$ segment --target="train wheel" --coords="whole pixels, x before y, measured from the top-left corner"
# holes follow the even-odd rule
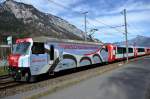
[[[30,83],[35,82],[37,81],[37,80],[35,76],[30,76],[30,78],[29,82],[32,82]]]
[[[21,74],[16,72],[13,74],[13,77],[14,81],[20,81],[21,79]]]
[[[17,79],[16,74],[14,77],[13,75],[13,80],[16,81],[17,81]]]
[[[26,82],[29,82],[30,78],[30,76],[28,72],[26,72],[24,76]]]

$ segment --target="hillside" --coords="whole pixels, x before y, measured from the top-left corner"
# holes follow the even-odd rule
[[[128,41],[128,44],[133,46],[137,46],[150,47],[150,37],[140,36],[141,35],[137,36],[137,37],[132,39]],[[114,44],[121,45],[125,45],[125,42],[117,42]]]
[[[68,39],[83,40],[84,36],[84,32],[79,29],[73,25],[66,21],[58,17],[51,14],[47,14],[39,11],[31,5],[26,5],[28,4],[21,3],[11,0],[6,0],[4,3],[0,4],[0,35],[3,36],[11,35],[15,37],[25,37],[42,36],[46,36],[51,37]]]

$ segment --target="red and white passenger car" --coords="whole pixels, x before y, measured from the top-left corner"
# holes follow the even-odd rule
[[[58,72],[64,70],[87,66],[87,65],[92,66],[92,64],[104,63],[109,62],[113,62],[118,60],[122,60],[126,58],[126,48],[123,46],[118,46],[111,44],[106,44],[90,42],[77,41],[73,40],[67,40],[43,37],[40,37],[36,38],[31,38],[17,39],[16,42],[13,52],[8,58],[9,64],[9,70],[10,74],[15,80],[20,81],[34,81],[37,76],[43,74],[53,74],[54,72]],[[130,47],[129,45],[129,52],[128,57],[132,58],[148,54],[150,54],[150,48],[138,47]]]

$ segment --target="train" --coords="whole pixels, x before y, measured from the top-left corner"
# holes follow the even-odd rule
[[[38,76],[44,74],[52,75],[58,72],[65,70],[77,68],[87,66],[92,66],[92,64],[111,63],[116,61],[125,59],[127,57],[126,50],[125,46],[119,46],[112,44],[108,44],[92,42],[71,40],[53,38],[43,37],[36,37],[32,38],[27,38],[17,39],[15,44],[13,50],[12,54],[8,56],[9,68],[9,75],[16,81],[36,82]],[[129,58],[132,58],[145,55],[149,55],[150,53],[150,48],[142,47],[129,46],[128,50],[129,54],[128,53]]]

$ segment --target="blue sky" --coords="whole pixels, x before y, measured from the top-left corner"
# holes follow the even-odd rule
[[[138,35],[149,36],[150,38],[150,0],[15,0],[21,2],[22,2],[33,5],[35,7],[41,11],[46,13],[50,13],[54,15],[58,16],[68,21],[72,24],[73,24],[80,29],[84,30],[84,18],[83,14],[79,14],[85,11],[88,11],[87,17],[88,15],[87,24],[88,31],[89,33],[90,29],[97,28],[98,30],[99,31],[95,32],[94,37],[99,39],[104,42],[112,42],[121,41],[125,39],[124,36],[123,31],[124,33],[124,27],[118,27],[117,29],[111,28],[101,23],[104,23],[111,26],[119,26],[124,24],[123,15],[120,13],[124,10],[122,9],[127,9],[127,13],[128,31],[129,32],[128,37],[130,39],[135,37]],[[62,8],[65,7],[67,8]],[[78,12],[80,13],[75,13]]]

